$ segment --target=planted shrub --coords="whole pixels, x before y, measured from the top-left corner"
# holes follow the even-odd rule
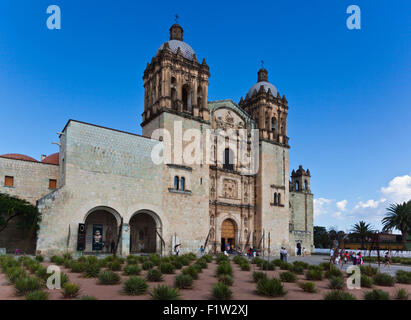
[[[260,265],[259,264],[261,270],[275,270],[275,266],[274,263],[266,261],[267,260],[265,260],[261,262]]]
[[[69,282],[69,276],[68,278],[67,274],[63,273],[60,274],[60,279],[61,285],[62,287],[65,283]]]
[[[121,261],[117,260],[112,260],[114,261],[109,262],[107,265],[108,268],[113,271],[120,271],[122,267],[121,265]]]
[[[137,256],[129,255],[126,260],[127,260],[127,264],[129,264],[134,265],[138,263],[138,258]]]
[[[98,258],[95,256],[89,256],[87,259],[87,263],[90,264],[97,264],[98,262]]]
[[[223,274],[225,275],[220,275],[218,279],[219,282],[223,283],[228,286],[232,286],[233,284],[233,277],[229,275],[227,275]]]
[[[227,262],[220,264],[217,268],[217,276],[223,275],[224,274],[228,275],[232,275],[232,267],[230,263],[228,262]]]
[[[219,253],[216,258],[216,260],[217,264],[221,264],[224,263],[229,262],[229,258],[226,255]]]
[[[295,274],[299,274],[300,275],[304,274],[304,267],[300,265],[294,265],[294,268],[293,266],[292,270]]]
[[[362,274],[361,275],[361,287],[370,288],[373,286],[373,282],[372,278],[366,275]]]
[[[78,258],[77,261],[78,262],[82,263],[86,263],[87,262],[87,258],[84,256],[82,256]],[[111,257],[107,257],[106,259],[110,258]]]
[[[148,284],[147,284],[145,279],[138,277],[133,276],[131,277],[125,281],[123,291],[128,295],[140,295],[144,294],[147,290],[148,288]]]
[[[47,278],[51,275],[47,273],[47,268],[43,267],[44,266],[40,266],[37,268],[36,275],[36,276],[43,280],[47,280]]]
[[[74,298],[78,295],[80,288],[77,284],[70,282],[66,283],[65,283],[62,290],[62,295],[63,293],[64,298]]]
[[[174,265],[170,263],[167,262],[163,263],[165,262],[161,263],[159,268],[162,273],[165,274],[173,274],[175,269]]]
[[[395,278],[394,278],[388,274],[382,273],[378,273],[374,275],[373,280],[375,284],[382,286],[394,286],[395,282]]]
[[[176,288],[169,287],[165,285],[159,285],[150,292],[150,295],[153,300],[179,300],[180,298],[180,294],[178,289]]]
[[[40,290],[35,290],[37,291],[32,291],[27,293],[25,296],[25,300],[48,300],[48,293]]]
[[[240,264],[241,271],[242,270],[243,271],[250,271],[250,265],[247,261]]]
[[[228,285],[225,284],[221,282],[219,282],[215,284],[212,289],[212,298],[216,300],[227,300],[231,299],[232,295],[232,292]]]
[[[107,261],[104,259],[99,259],[97,263],[97,264],[100,268],[104,268],[107,267]]]
[[[254,257],[251,261],[252,264],[260,265],[263,261],[262,259],[258,257]]]
[[[347,292],[340,290],[334,290],[328,293],[324,296],[324,300],[356,300],[356,298],[354,296]]]
[[[85,266],[85,272],[84,276],[87,278],[94,278],[98,277],[98,276],[100,272],[100,267],[96,264],[89,264]]]
[[[281,281],[286,282],[295,282],[296,280],[296,276],[293,272],[289,271],[285,272],[280,273],[280,277]]]
[[[159,255],[157,254],[150,254],[149,259],[154,265],[158,266],[160,264],[160,260],[161,260]]]
[[[191,266],[196,269],[198,273],[201,273],[202,271],[202,266],[196,262],[197,263],[195,263]]]
[[[64,253],[62,257],[63,259],[64,261],[64,259],[71,260],[72,258],[72,254],[67,252],[65,253]]]
[[[322,270],[314,269],[308,269],[306,273],[306,279],[309,280],[319,281],[322,280]]]
[[[316,291],[315,283],[311,282],[300,282],[298,285],[304,292],[315,293]]]
[[[280,265],[280,269],[283,270],[293,270],[293,266],[294,267],[292,264],[283,262]]]
[[[147,280],[153,282],[159,282],[163,280],[163,275],[161,271],[157,269],[150,269],[147,274]]]
[[[331,265],[327,271],[325,273],[325,277],[329,279],[332,277],[343,277],[343,273],[337,268],[335,266]]]
[[[395,299],[400,300],[408,300],[409,296],[409,295],[405,289],[403,288],[397,290],[395,295]]]
[[[177,276],[175,280],[175,286],[180,289],[187,289],[191,288],[193,283],[193,279],[190,275],[186,274],[181,274]]]
[[[207,262],[205,259],[201,258],[196,262],[196,264],[200,265],[202,269],[204,269],[208,267]]]
[[[76,273],[80,273],[84,272],[86,268],[86,264],[81,262],[75,261],[71,264],[71,272]]]
[[[193,279],[198,279],[198,273],[197,269],[192,266],[191,266],[184,268],[182,271],[183,275],[184,274],[190,275]]]
[[[273,259],[273,264],[276,266],[280,267],[282,263],[283,265],[284,262],[283,261],[279,259],[275,259],[274,261]]]
[[[256,271],[254,272],[253,273],[253,278],[254,282],[258,282],[261,279],[267,279],[267,275],[264,272]]]
[[[39,262],[36,262],[32,263],[29,267],[29,269],[31,273],[35,273],[38,269],[41,266]]]
[[[35,260],[39,262],[43,262],[44,261],[44,257],[41,255],[36,255],[35,258]]]
[[[364,299],[367,300],[390,300],[390,297],[388,293],[382,290],[378,289],[374,289],[374,290],[366,292],[364,295]]]
[[[360,266],[361,275],[362,274],[363,274],[367,276],[372,277],[376,274],[378,273],[378,269],[371,266]]]
[[[184,266],[183,265],[179,260],[174,260],[176,261],[172,261],[171,263],[174,267],[176,269],[180,269]]]
[[[16,279],[15,284],[16,294],[19,295],[24,295],[29,292],[33,291],[38,290],[41,288],[41,284],[39,279],[34,277],[28,276],[24,277],[20,277]]]
[[[6,270],[6,274],[9,281],[9,282],[14,284],[18,278],[25,277],[26,277],[26,271],[23,269],[19,267],[11,267]]]
[[[283,285],[280,280],[273,278],[270,279],[266,278],[261,278],[257,283],[257,293],[261,295],[267,296],[274,297],[282,296],[286,294]]]
[[[123,270],[124,274],[129,275],[139,275],[141,272],[141,268],[136,264],[130,264],[130,265],[125,266]]]
[[[328,286],[330,289],[337,290],[342,290],[344,287],[344,279],[341,277],[337,277],[333,276],[329,279],[329,283]]]
[[[184,266],[188,266],[190,263],[190,259],[188,257],[182,256],[180,257],[179,258],[179,262]]]
[[[71,269],[72,263],[75,261],[71,260],[65,260],[63,264],[65,268],[70,269]]]
[[[202,257],[209,263],[211,263],[213,259],[212,255],[208,254],[207,254]]]
[[[320,268],[325,271],[330,270],[330,268],[334,267],[334,265],[329,262],[325,262],[321,263],[317,266]]]
[[[411,271],[409,272],[402,270],[398,270],[396,273],[396,278],[397,282],[407,284],[411,284]]]
[[[294,261],[293,264],[295,267],[299,266],[297,267],[301,267],[304,269],[302,270],[307,269],[308,269],[309,265],[308,263],[301,261]]]
[[[106,270],[108,271],[104,271],[100,272],[99,277],[99,283],[105,285],[114,285],[119,283],[120,281],[120,276],[116,273],[110,270]]]
[[[150,261],[145,261],[142,265],[142,267],[144,270],[148,270],[153,268],[154,266],[154,264]]]

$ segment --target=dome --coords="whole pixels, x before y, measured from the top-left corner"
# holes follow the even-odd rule
[[[170,48],[174,54],[176,54],[179,47],[181,51],[183,57],[192,61],[195,54],[194,50],[191,47],[191,46],[184,42],[179,40],[169,40],[167,42]],[[157,55],[161,49],[162,50],[164,46],[164,42],[158,50]]]
[[[47,164],[59,165],[59,153],[55,153],[43,159],[41,162]]]
[[[278,96],[277,95],[277,91],[276,87],[272,84],[266,81],[260,81],[253,85],[248,92],[246,97],[251,98],[254,92],[254,90],[259,91],[261,86],[263,86],[265,91],[267,93],[269,88],[271,92],[274,97]]]
[[[29,161],[34,162],[38,162],[37,160],[29,156],[21,154],[15,154],[11,153],[13,154],[8,154],[0,155],[0,157],[5,158],[17,160]]]

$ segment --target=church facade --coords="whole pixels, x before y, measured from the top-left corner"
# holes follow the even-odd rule
[[[313,249],[313,196],[310,186],[310,171],[301,167],[289,173],[289,139],[287,135],[288,102],[268,80],[268,71],[261,67],[257,81],[237,104],[231,100],[208,101],[209,67],[204,58],[200,64],[193,49],[183,41],[183,28],[175,23],[170,29],[170,40],[162,44],[146,68],[143,75],[145,95],[142,128],[142,136],[70,119],[60,134],[59,152],[40,161],[23,155],[9,154],[0,156],[0,179],[4,179],[0,191],[21,197],[37,205],[41,214],[40,228],[37,235],[35,248],[38,253],[48,255],[77,250],[81,231],[84,253],[109,252],[113,243],[117,245],[120,254],[160,252],[170,255],[177,244],[182,252],[197,252],[201,246],[206,246],[206,251],[219,252],[229,246],[243,250],[253,246],[266,254],[277,255],[281,247],[286,247],[290,254],[310,253]],[[18,238],[10,245],[1,234],[0,246],[19,246]]]

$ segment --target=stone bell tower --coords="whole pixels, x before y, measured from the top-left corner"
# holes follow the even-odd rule
[[[208,123],[209,121],[208,98],[208,80],[210,75],[209,68],[204,58],[200,64],[193,49],[187,43],[183,41],[183,28],[176,23],[170,27],[170,40],[163,43],[145,69],[143,78],[145,91],[144,108],[142,126],[144,135],[149,135],[155,129],[159,127],[159,123],[153,124],[153,120],[157,119],[159,115],[165,112],[175,114],[182,118],[186,118]]]

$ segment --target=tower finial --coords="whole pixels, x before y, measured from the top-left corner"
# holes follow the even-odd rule
[[[261,60],[261,68],[264,68],[264,60]]]
[[[178,14],[175,14],[175,23],[179,23],[178,22],[179,17]]]

